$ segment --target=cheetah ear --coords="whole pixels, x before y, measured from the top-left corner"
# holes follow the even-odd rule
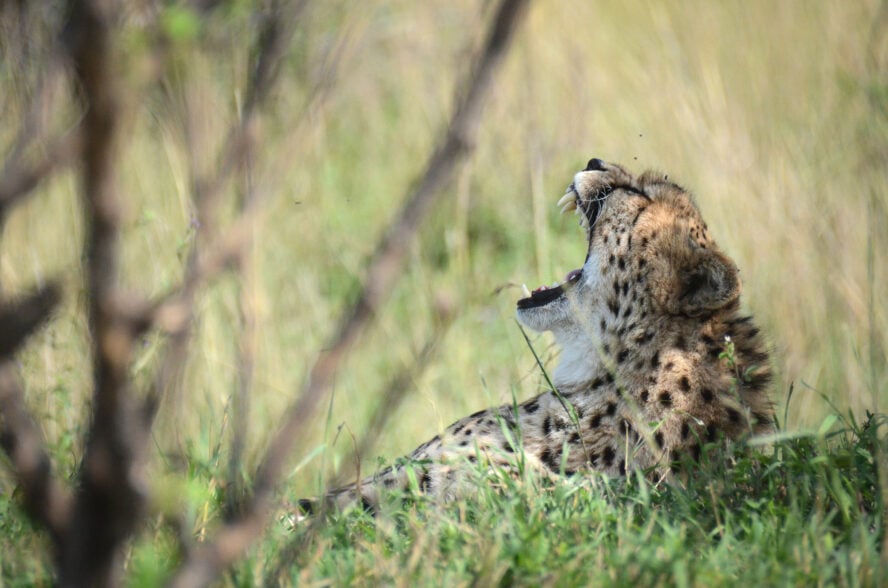
[[[721,253],[708,249],[697,249],[694,255],[688,256],[676,269],[673,292],[674,297],[670,305],[677,313],[692,316],[703,316],[719,310],[736,301],[739,297],[741,287],[738,270],[734,263]]]

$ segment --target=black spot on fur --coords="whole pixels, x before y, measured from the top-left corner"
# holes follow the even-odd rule
[[[453,435],[456,435],[460,433],[465,426],[465,423],[461,423],[457,425],[456,426],[453,431]]]
[[[732,424],[739,424],[741,421],[741,414],[735,408],[728,407],[726,410],[727,416],[729,420]]]
[[[613,283],[613,288],[615,296],[619,296],[620,290],[620,285],[619,281],[615,280]]]
[[[308,516],[313,515],[315,511],[315,507],[313,502],[308,499],[298,499],[297,505],[299,509],[303,515]]]
[[[679,381],[679,385],[682,391],[687,393],[690,389],[690,385],[689,380],[687,376],[683,376]]]
[[[590,385],[590,386],[593,390],[598,388],[602,386],[604,382],[602,378],[598,378],[594,379]]]
[[[690,433],[690,429],[689,425],[687,421],[686,421],[682,423],[680,434],[681,434],[681,439],[685,441],[688,437]]]
[[[622,284],[622,292],[623,296],[627,296],[629,284],[628,281]]]
[[[656,368],[659,366],[660,362],[659,355],[659,351],[658,351],[656,352],[655,352],[651,359],[651,368]]]
[[[667,371],[671,371],[674,367],[674,363],[670,361],[665,364],[664,369]]]
[[[603,454],[603,462],[604,466],[608,467],[612,465],[615,457],[615,450],[611,447],[605,447]]]
[[[626,466],[625,461],[620,460],[619,465],[619,473],[624,476],[626,473]]]
[[[610,353],[610,348],[609,344],[605,343],[602,345],[602,349],[605,355],[609,355]]]
[[[712,442],[716,440],[718,431],[714,424],[709,424],[706,428],[706,442]]]
[[[422,492],[427,492],[431,490],[431,484],[432,482],[430,474],[427,470],[423,470],[419,483],[419,487]]]
[[[606,373],[604,377],[607,384],[610,384],[614,382],[614,377],[612,373],[608,372],[609,373]]]
[[[713,401],[714,397],[713,391],[708,388],[703,388],[701,391],[701,396],[704,402],[709,403]]]
[[[589,424],[590,428],[597,428],[600,424],[602,418],[602,414],[596,414],[591,417],[590,416]]]
[[[505,451],[509,453],[514,453],[514,450],[511,444],[507,441],[503,441],[502,445],[502,449]]]
[[[625,261],[624,257],[621,256],[618,261],[618,267],[621,271],[625,270]]]
[[[464,447],[468,446],[469,445],[469,441],[468,440],[464,440],[459,443],[459,446]]]
[[[659,431],[655,433],[654,438],[656,444],[658,448],[662,449],[663,448],[665,444],[664,437],[662,432]]]
[[[672,398],[669,392],[664,391],[659,394],[658,400],[660,404],[666,407],[672,407]]]
[[[609,257],[608,261],[609,265],[613,265],[615,261],[615,255],[613,254],[612,253]]]
[[[371,501],[366,497],[362,495],[361,498],[361,506],[364,511],[375,515],[375,507]]]
[[[577,432],[573,432],[570,437],[569,439],[569,443],[574,444],[578,444],[580,441],[580,436]]]
[[[467,418],[472,419],[474,419],[479,417],[487,413],[486,409],[474,413]]]
[[[623,318],[628,318],[630,315],[633,309],[632,305],[627,305],[624,312],[623,313]]]
[[[652,340],[655,334],[654,330],[648,330],[641,334],[637,335],[634,339],[636,343],[641,344],[645,344]]]
[[[649,399],[649,393],[646,389],[640,394],[640,398],[643,403],[646,403]]]
[[[689,448],[692,456],[695,461],[699,461],[701,456],[701,446],[698,444],[694,444]]]
[[[603,332],[607,331],[606,330],[606,323],[604,318],[600,319],[600,330]]]
[[[539,408],[539,402],[536,398],[523,406],[524,410],[529,414],[535,413]]]
[[[616,360],[619,364],[626,360],[630,352],[628,349],[624,349],[617,354]]]
[[[551,470],[556,472],[560,470],[561,454],[561,449],[552,450],[545,448],[539,456],[541,461]]]
[[[614,316],[618,318],[621,308],[617,299],[612,298],[607,301],[608,308]]]
[[[546,416],[543,421],[542,426],[542,430],[544,435],[546,436],[550,434],[551,430],[551,420],[550,416]]]
[[[613,416],[616,412],[617,407],[616,403],[612,402],[608,403],[606,408],[606,412],[608,416]]]

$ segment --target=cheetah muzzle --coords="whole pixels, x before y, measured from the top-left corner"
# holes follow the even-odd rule
[[[697,459],[709,445],[771,431],[774,411],[767,394],[770,375],[766,348],[750,317],[740,313],[740,282],[736,265],[719,250],[689,193],[660,173],[648,172],[636,177],[620,166],[594,158],[577,174],[558,204],[564,212],[575,211],[589,244],[583,266],[568,273],[562,283],[529,291],[517,303],[517,319],[532,330],[552,332],[562,352],[551,380],[557,391],[547,390],[515,407],[509,404],[481,411],[460,420],[413,451],[406,459],[357,483],[331,492],[326,499],[340,508],[356,502],[374,509],[383,490],[415,490],[446,501],[463,495],[470,489],[469,463],[481,461],[511,472],[516,452],[523,452],[524,463],[554,476],[596,471],[619,477],[635,467],[654,477],[668,474],[685,458]]]

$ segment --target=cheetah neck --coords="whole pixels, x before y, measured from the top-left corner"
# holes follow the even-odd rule
[[[560,362],[553,373],[553,383],[563,393],[595,396],[610,388],[619,389],[624,393],[637,397],[641,404],[658,401],[665,405],[675,402],[673,398],[662,395],[663,390],[674,390],[681,396],[690,385],[697,391],[697,396],[726,398],[738,390],[744,393],[737,397],[739,410],[756,412],[761,422],[770,411],[766,391],[770,375],[766,348],[750,318],[742,314],[734,307],[705,319],[662,317],[639,321],[629,317],[622,320],[600,321],[591,334],[589,329],[556,331],[556,340],[561,348]]]

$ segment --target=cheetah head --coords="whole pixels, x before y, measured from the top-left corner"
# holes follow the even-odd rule
[[[602,332],[618,330],[621,325],[627,330],[640,321],[661,325],[680,320],[702,320],[737,301],[741,289],[737,268],[716,246],[690,194],[663,175],[650,172],[636,177],[618,165],[592,158],[583,171],[578,172],[559,203],[563,213],[574,209],[585,232],[588,248],[583,266],[568,273],[564,281],[555,287],[539,287],[517,302],[517,317],[521,323],[536,331],[553,331],[565,354],[581,356],[592,353]]]

